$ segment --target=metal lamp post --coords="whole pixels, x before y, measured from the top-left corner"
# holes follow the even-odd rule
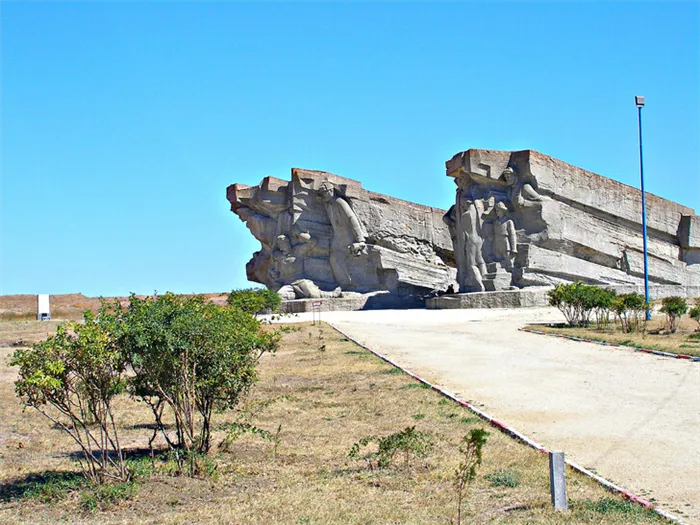
[[[645,104],[643,96],[635,96],[635,104],[638,110],[638,123],[639,145],[639,155],[641,186],[642,208],[643,243],[644,267],[645,295],[645,301],[649,304],[648,262],[647,241],[646,210],[646,205],[644,183],[643,160],[642,137],[642,119],[641,121],[642,108]],[[647,309],[647,321],[651,316],[651,311]]]

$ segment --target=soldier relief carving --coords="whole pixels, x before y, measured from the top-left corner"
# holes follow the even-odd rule
[[[542,202],[547,198],[537,193],[535,177],[520,175],[514,166],[508,166],[497,179],[462,171],[456,177],[457,190],[455,203],[448,211],[443,218],[449,229],[453,244],[457,269],[457,279],[460,293],[513,289],[520,286],[519,237],[525,240],[524,227],[531,233],[541,221]]]

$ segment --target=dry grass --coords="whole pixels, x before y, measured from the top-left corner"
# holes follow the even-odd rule
[[[666,323],[664,315],[654,315],[647,325],[646,333],[639,332],[625,333],[616,324],[612,324],[607,328],[599,329],[594,325],[587,328],[574,328],[566,326],[553,326],[536,324],[527,326],[529,328],[549,333],[559,334],[617,344],[694,356],[700,356],[700,333],[698,323],[692,319],[687,314],[682,317],[676,333],[670,333],[665,330]]]
[[[547,457],[492,429],[463,408],[427,389],[346,339],[326,325],[289,327],[277,354],[264,357],[260,366],[260,381],[244,406],[253,412],[252,423],[273,433],[280,428],[278,445],[248,434],[234,441],[229,452],[217,452],[218,477],[206,479],[173,478],[161,474],[144,481],[136,498],[107,510],[89,513],[77,509],[77,495],[51,505],[17,497],[16,488],[28,475],[50,471],[73,471],[76,467],[70,456],[76,449],[68,439],[33,410],[23,411],[13,392],[14,372],[5,365],[12,348],[0,349],[0,523],[101,523],[372,524],[377,523],[416,524],[451,523],[456,515],[453,475],[459,460],[457,442],[472,428],[487,428],[490,433],[484,452],[484,462],[467,499],[463,523],[572,523],[621,524],[664,522],[660,518],[636,506],[617,504],[620,500],[584,476],[568,470],[569,514],[554,514],[549,505]],[[427,458],[413,460],[407,468],[402,464],[374,474],[362,462],[347,459],[351,445],[366,435],[387,435],[411,425],[430,434],[435,448]],[[144,450],[150,431],[142,429],[152,421],[145,407],[123,396],[116,405],[124,444],[130,451]],[[0,340],[35,338],[46,326],[0,324]],[[517,487],[493,486],[487,476],[503,469],[518,472],[521,481]],[[240,419],[246,415],[239,411],[219,415],[219,422]]]

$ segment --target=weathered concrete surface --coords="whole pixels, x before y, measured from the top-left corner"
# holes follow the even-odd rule
[[[351,311],[358,310],[368,310],[398,308],[423,308],[425,302],[421,298],[411,302],[404,297],[399,297],[387,291],[379,291],[368,293],[344,293],[342,297],[333,298],[299,299],[282,301],[280,308],[281,313],[293,314],[307,312]]]
[[[476,292],[460,294],[449,294],[427,299],[426,304],[427,309],[450,309],[473,308],[513,308],[546,306],[550,303],[546,292],[553,287],[530,287],[525,289],[515,290],[506,290],[487,292]]]
[[[361,312],[329,312],[322,318],[360,341],[434,383],[440,385],[534,439],[551,450],[562,450],[573,461],[648,499],[653,497],[666,511],[683,511],[682,519],[700,525],[700,410],[700,363],[659,357],[632,351],[520,332],[517,328],[528,322],[560,322],[564,319],[557,310],[548,307],[512,310],[421,310]]]
[[[636,285],[643,282],[643,245],[641,221],[641,195],[639,190],[534,151],[505,151],[472,149],[456,155],[446,163],[447,174],[454,178],[458,187],[455,204],[444,217],[453,237],[460,292],[469,292],[561,283],[579,280],[598,285]],[[652,283],[683,286],[700,286],[700,218],[689,208],[647,193],[649,276]]]
[[[252,234],[261,242],[261,249],[246,266],[249,280],[259,282],[280,293],[285,299],[322,298],[347,291],[362,292],[386,291],[409,300],[435,290],[444,290],[456,282],[451,240],[442,219],[444,211],[364,190],[359,182],[329,173],[293,168],[290,182],[268,177],[258,186],[252,187],[236,184],[228,187],[227,195],[232,211],[245,221]]]
[[[371,293],[385,290],[409,303],[434,291],[497,292],[578,281],[604,286],[640,286],[644,281],[643,241],[641,231],[641,196],[639,190],[531,150],[509,151],[471,149],[453,156],[446,164],[447,173],[457,184],[455,203],[447,212],[364,190],[360,182],[319,171],[292,168],[291,182],[267,176],[258,186],[231,185],[226,191],[231,207],[262,245],[246,266],[248,278],[277,291],[286,300],[337,298],[347,292]],[[700,218],[689,208],[647,193],[648,253],[649,279],[652,285],[675,286],[679,293],[700,287]],[[486,305],[478,299],[443,300],[443,304]],[[524,299],[523,305],[540,304]]]

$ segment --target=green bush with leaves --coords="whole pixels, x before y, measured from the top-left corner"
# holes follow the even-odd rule
[[[611,304],[616,294],[614,290],[600,288],[592,285],[588,285],[580,282],[556,285],[554,289],[548,291],[549,304],[558,308],[566,318],[567,323],[571,326],[589,326],[591,314],[595,314],[596,322],[599,328],[608,323]]]
[[[86,475],[96,484],[101,485],[107,480],[127,481],[130,476],[124,460],[112,409],[112,404],[116,396],[125,390],[123,374],[126,363],[124,357],[116,343],[113,318],[101,315],[97,317],[90,311],[84,313],[84,323],[67,323],[58,327],[56,334],[29,348],[16,350],[10,360],[10,365],[19,367],[15,390],[26,406],[34,408],[67,433],[77,444],[82,452],[80,463]]]
[[[651,307],[650,303],[647,303],[644,295],[636,293],[629,293],[616,296],[611,303],[611,308],[621,325],[623,332],[627,333],[641,330],[646,330],[646,321],[647,313]]]
[[[384,437],[368,436],[355,443],[347,456],[353,459],[364,459],[372,470],[384,468],[390,466],[397,454],[404,456],[404,466],[409,466],[409,457],[414,456],[422,458],[427,456],[432,449],[433,445],[428,433],[416,431],[415,426],[410,426],[400,431]],[[371,451],[360,457],[360,450],[373,443],[377,445],[376,451]]]
[[[455,472],[455,476],[454,485],[457,492],[457,525],[461,524],[463,499],[470,484],[476,477],[477,467],[481,465],[482,461],[482,449],[486,443],[489,432],[483,429],[471,429],[473,430],[462,438],[459,448],[462,458],[461,462]]]
[[[129,379],[131,393],[143,400],[152,408],[157,428],[171,448],[205,454],[210,449],[213,411],[232,408],[257,380],[256,366],[262,354],[276,349],[279,338],[277,333],[262,330],[261,324],[249,313],[239,308],[215,305],[198,296],[181,296],[167,294],[141,299],[131,295],[127,309],[118,309],[116,314],[119,328],[118,343],[133,374]],[[171,413],[175,422],[175,434],[171,436],[163,422],[166,409]]]
[[[696,304],[696,306],[692,307],[689,312],[689,317],[698,323],[698,329],[696,330],[700,330],[700,304]],[[695,300],[699,303],[700,301]]]
[[[662,306],[660,311],[666,314],[666,328],[672,333],[676,333],[680,319],[688,310],[688,304],[684,298],[677,296],[662,298]]]
[[[281,297],[274,291],[266,288],[262,289],[251,289],[232,290],[228,296],[227,300],[227,304],[234,306],[250,314],[254,315],[264,313],[274,313],[278,311],[281,303]]]

